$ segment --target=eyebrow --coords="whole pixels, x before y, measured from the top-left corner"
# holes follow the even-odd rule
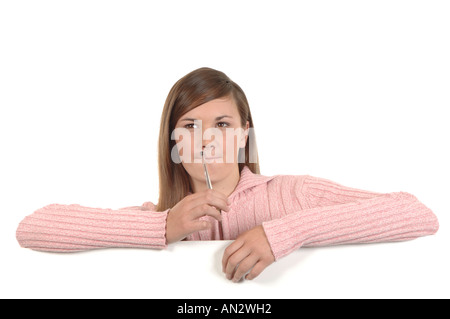
[[[222,119],[227,117],[232,118],[234,117],[227,115],[223,115],[218,117],[217,118],[216,116],[215,121],[218,121]],[[190,118],[184,118],[179,121],[195,121],[198,119]]]

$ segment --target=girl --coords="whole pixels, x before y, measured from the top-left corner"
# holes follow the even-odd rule
[[[327,180],[309,176],[279,175],[271,177],[260,175],[253,122],[247,99],[242,89],[222,72],[208,68],[201,68],[186,75],[173,86],[166,100],[161,119],[159,143],[159,200],[157,205],[147,202],[138,207],[129,207],[117,210],[92,208],[75,205],[52,204],[38,210],[23,220],[16,231],[17,239],[21,246],[42,251],[69,252],[112,247],[131,247],[163,249],[168,245],[179,240],[235,240],[226,248],[221,265],[228,279],[238,281],[242,278],[253,279],[273,262],[301,247],[359,243],[370,243],[407,240],[436,233],[439,227],[437,217],[414,196],[403,192],[384,194],[349,188]],[[207,166],[213,189],[207,188],[203,163]]]

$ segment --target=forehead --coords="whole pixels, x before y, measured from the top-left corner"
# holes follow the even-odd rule
[[[230,98],[224,98],[222,99],[216,99],[203,104],[191,110],[183,115],[181,119],[186,117],[204,120],[215,117],[218,115],[229,115],[238,118],[239,114],[234,99]]]

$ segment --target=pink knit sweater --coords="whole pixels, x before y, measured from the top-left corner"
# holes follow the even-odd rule
[[[359,243],[370,243],[407,240],[436,233],[439,227],[438,221],[432,211],[410,194],[402,192],[385,194],[371,192],[345,187],[328,180],[307,176],[278,175],[269,177],[252,173],[246,166],[242,171],[240,180],[236,188],[229,197],[232,203],[229,212],[222,212],[223,239],[232,240],[245,231],[262,224],[275,257],[278,259],[301,247]],[[16,233],[17,239],[22,247],[45,251],[68,252],[113,247],[126,247],[162,249],[166,247],[165,230],[168,210],[156,213],[154,204],[149,201],[140,206],[123,208],[118,210],[84,207],[76,204],[68,205],[53,204],[43,207],[27,217],[20,223]],[[218,240],[218,222],[210,216],[201,217],[210,220],[215,226],[211,229],[190,235],[186,240]]]

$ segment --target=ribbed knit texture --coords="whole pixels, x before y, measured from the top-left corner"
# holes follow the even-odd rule
[[[66,205],[52,204],[38,210],[23,220],[17,229],[16,236],[21,246],[36,250],[62,252],[70,252],[101,248],[118,247],[151,248],[166,248],[165,231],[167,212],[155,212],[141,211],[146,207],[133,207],[116,210],[84,207],[76,204]]]
[[[369,243],[407,240],[436,233],[439,227],[438,221],[435,215],[413,195],[404,192],[385,194],[376,193],[346,187],[327,180],[308,176],[279,175],[268,177],[252,173],[246,166],[241,173],[241,178],[236,188],[228,198],[232,201],[230,212],[222,212],[223,240],[233,240],[240,234],[258,225],[263,225],[274,256],[278,259],[303,246],[318,246],[357,243]],[[154,203],[146,202],[143,206],[129,207],[117,210],[84,207],[79,205],[50,205],[36,211],[21,222],[17,230],[17,238],[21,246],[38,250],[65,252],[112,247],[166,248],[165,229],[168,210],[156,213]],[[190,235],[186,240],[219,240],[218,223],[213,217],[206,216],[201,218],[208,220],[213,224],[213,228]]]

